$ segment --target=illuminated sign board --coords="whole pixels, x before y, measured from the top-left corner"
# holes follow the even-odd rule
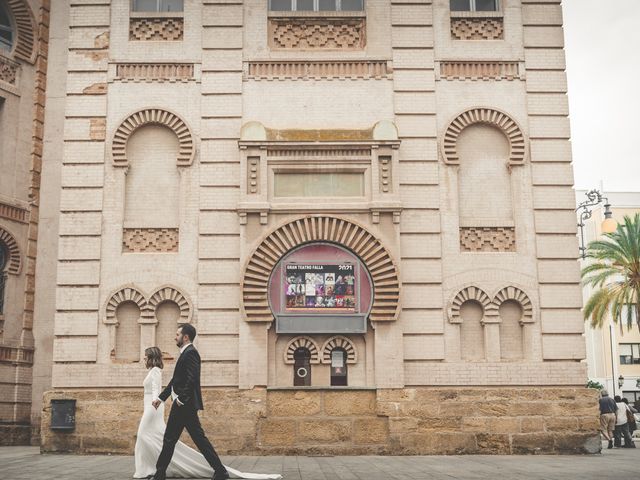
[[[317,313],[354,313],[358,311],[358,291],[356,283],[356,275],[354,265],[349,263],[338,264],[324,263],[308,264],[285,264],[283,292],[285,296],[284,312]]]

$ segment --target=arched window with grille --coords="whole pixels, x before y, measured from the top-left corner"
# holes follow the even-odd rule
[[[10,12],[6,0],[0,0],[0,49],[8,51],[11,51],[15,42],[15,30]]]
[[[348,386],[347,357],[347,352],[341,348],[334,348],[331,352],[331,386]]]
[[[306,347],[300,347],[295,350],[294,355],[294,386],[311,386],[311,352]]]

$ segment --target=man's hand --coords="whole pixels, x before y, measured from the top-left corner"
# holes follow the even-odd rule
[[[161,403],[161,401],[160,400],[156,400],[152,402],[153,407],[157,410]]]

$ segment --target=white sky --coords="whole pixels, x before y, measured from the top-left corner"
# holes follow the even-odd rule
[[[567,67],[575,178],[575,189],[599,188],[602,180],[605,191],[640,191],[640,0],[563,0]]]

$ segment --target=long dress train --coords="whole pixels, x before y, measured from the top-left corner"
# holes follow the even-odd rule
[[[144,381],[144,411],[139,425],[135,449],[135,472],[133,478],[144,478],[155,473],[155,465],[162,448],[164,432],[166,426],[164,422],[164,403],[156,410],[151,403],[157,398],[161,390],[162,378],[162,370],[154,366],[149,372]],[[182,442],[178,442],[170,464],[167,470],[167,477],[190,478],[211,478],[214,472],[201,453],[191,448]],[[278,474],[262,474],[241,472],[226,466],[231,478],[255,480],[275,480],[283,477]]]

